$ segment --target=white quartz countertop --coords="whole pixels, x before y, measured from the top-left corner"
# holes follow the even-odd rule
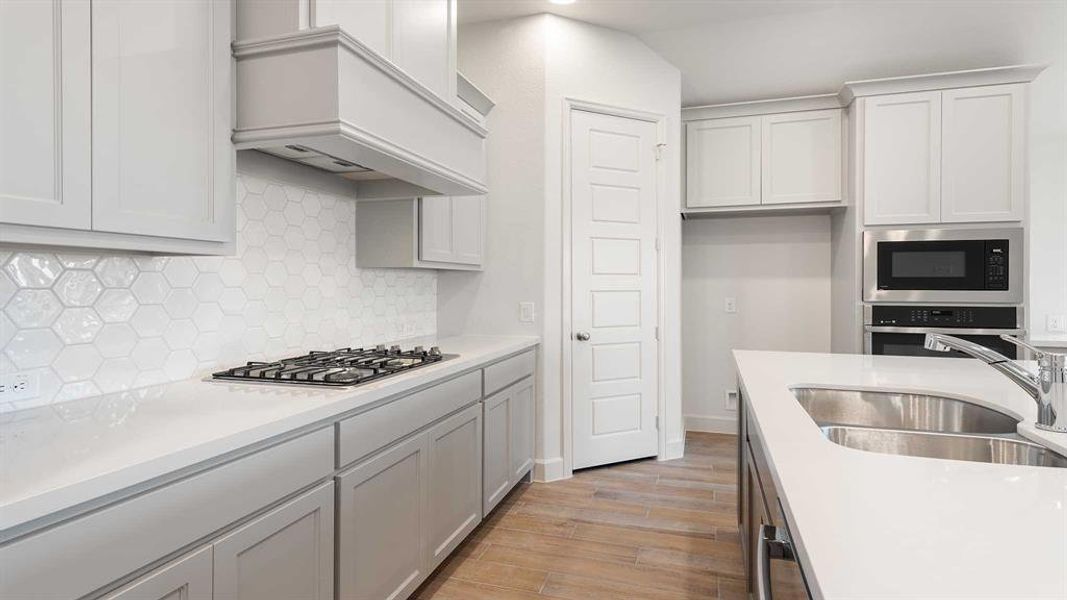
[[[276,384],[238,383],[193,379],[0,415],[0,532],[104,496],[139,485],[285,433],[326,421],[340,414],[378,404],[434,382],[535,346],[539,340],[529,337],[458,336],[433,341],[444,352],[458,357],[360,386],[339,388]]]
[[[907,390],[946,395],[997,408],[1024,420],[1019,433],[1067,455],[1067,434],[1039,432],[1032,425],[1037,409],[1033,400],[1003,376],[977,360],[803,353],[735,351],[734,356],[750,408],[765,447],[775,483],[815,599],[1038,598],[1067,598],[1067,469],[1002,465],[879,454],[847,448],[828,441],[789,389],[806,385],[881,390]]]

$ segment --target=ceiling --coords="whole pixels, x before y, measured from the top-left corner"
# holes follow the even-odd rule
[[[844,0],[581,0],[569,5],[555,5],[546,0],[458,0],[459,23],[463,24],[513,18],[546,12],[636,34],[682,28],[704,23],[719,22],[814,10],[840,3]]]
[[[547,12],[634,34],[682,73],[682,104],[686,106],[837,92],[845,81],[1034,62],[1052,63],[1061,77],[1067,57],[1067,0],[644,0],[577,0],[573,5],[554,5],[545,0],[458,0],[460,23],[497,20]]]

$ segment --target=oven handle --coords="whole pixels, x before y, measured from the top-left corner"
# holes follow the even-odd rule
[[[920,327],[880,326],[864,325],[864,331],[871,333],[935,333],[953,335],[993,335],[998,336],[1004,334],[1016,336],[1023,336],[1027,333],[1025,329],[976,328],[954,328]]]

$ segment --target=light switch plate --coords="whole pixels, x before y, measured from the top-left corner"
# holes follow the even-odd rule
[[[725,297],[724,300],[724,312],[729,313],[737,313],[737,307],[736,298],[732,297]]]
[[[33,399],[39,397],[39,378],[37,374],[17,372],[0,375],[0,402],[12,402]]]
[[[535,310],[535,304],[532,302],[519,302],[519,321],[524,322],[531,323],[535,321],[536,317]]]
[[[1067,332],[1067,315],[1048,315],[1046,329],[1050,332]]]

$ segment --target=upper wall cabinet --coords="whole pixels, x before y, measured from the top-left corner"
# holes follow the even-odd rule
[[[860,127],[865,225],[875,225],[1021,221],[1025,212],[1025,167],[1026,123],[1025,84],[1012,84],[870,96],[857,101]]]
[[[197,254],[227,254],[232,251],[235,232],[235,153],[230,142],[232,105],[231,4],[226,2],[83,0],[63,0],[51,2],[5,2],[0,8],[0,77],[5,83],[4,100],[0,107],[0,236],[5,242]]]
[[[486,198],[482,196],[427,196],[401,200],[360,201],[357,206],[357,266],[365,268],[422,268],[456,270],[481,270],[485,258]]]
[[[79,2],[0,2],[0,79],[4,86],[0,114],[0,222],[88,230],[91,224],[90,7],[87,0]]]
[[[234,154],[231,143],[231,5],[227,2],[191,2],[187,0],[154,0],[150,2],[129,2],[125,0],[94,0],[92,9],[93,39],[93,230],[221,242],[232,240],[234,225]]]
[[[807,98],[759,103],[686,109],[686,207],[689,214],[785,209],[841,206],[843,200],[842,137],[842,112],[839,108],[805,110],[810,107],[837,103],[835,98],[812,103]],[[766,111],[769,107],[790,111],[770,114],[742,114],[711,119],[714,115]]]

